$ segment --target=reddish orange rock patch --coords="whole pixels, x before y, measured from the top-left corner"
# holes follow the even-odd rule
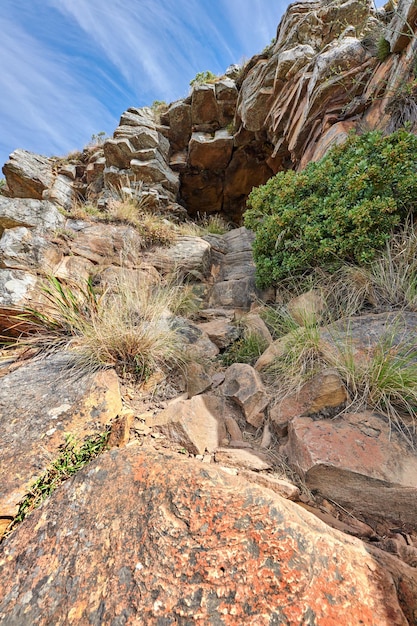
[[[386,626],[407,625],[407,621],[399,606],[392,578],[367,551],[363,543],[333,530],[301,508],[271,492],[214,467],[142,450],[139,446],[128,446],[104,454],[65,484],[4,543],[0,555],[0,622],[7,624],[131,625],[148,624],[161,626],[173,624],[254,625],[294,624]]]

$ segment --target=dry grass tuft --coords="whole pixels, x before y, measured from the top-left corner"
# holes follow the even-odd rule
[[[27,309],[25,314],[16,317],[31,321],[31,336],[20,339],[21,343],[28,343],[47,351],[65,349],[74,352],[82,362],[92,368],[107,366],[117,367],[119,371],[135,375],[139,379],[144,379],[157,370],[165,371],[182,365],[185,359],[181,339],[173,324],[173,316],[180,311],[184,312],[190,305],[192,297],[187,287],[171,284],[148,285],[135,282],[127,271],[104,293],[98,294],[89,280],[85,286],[63,285],[55,278],[50,278],[43,288],[45,304]]]

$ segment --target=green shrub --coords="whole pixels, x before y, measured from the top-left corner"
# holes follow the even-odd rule
[[[252,190],[248,200],[248,209],[245,215],[245,225],[255,231],[254,256],[257,267],[258,285],[265,286],[276,283],[292,275],[297,275],[317,267],[324,267],[333,271],[345,262],[362,264],[371,261],[388,240],[393,229],[414,210],[417,194],[417,137],[402,129],[387,137],[376,131],[359,136],[351,134],[343,145],[334,147],[321,161],[309,164],[305,170],[297,173],[293,171],[280,172],[263,186]]]
[[[210,71],[203,71],[205,72],[200,72],[196,74],[195,78],[190,81],[190,86],[192,87],[206,83],[212,83],[216,81],[218,77]]]

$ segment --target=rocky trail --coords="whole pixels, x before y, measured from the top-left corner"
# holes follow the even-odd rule
[[[412,625],[417,623],[417,439],[413,412],[385,413],[359,398],[341,372],[339,357],[348,337],[351,358],[365,369],[389,332],[392,350],[416,347],[417,312],[373,304],[346,318],[331,319],[324,295],[315,287],[283,298],[275,289],[260,290],[256,285],[252,246],[255,234],[240,225],[248,193],[281,169],[301,168],[361,125],[388,129],[392,121],[392,100],[416,53],[416,37],[403,37],[404,25],[415,23],[415,4],[402,2],[394,12],[351,0],[341,4],[312,2],[291,4],[278,28],[276,41],[241,70],[233,67],[215,82],[195,85],[190,96],[159,111],[131,108],[123,114],[112,139],[58,160],[16,149],[3,169],[7,184],[0,197],[0,404],[0,623],[9,626],[169,624],[257,625]],[[152,320],[137,306],[132,327],[174,332],[182,354],[171,362],[114,359],[110,348],[100,362],[79,360],[80,336],[90,327],[76,323],[102,321],[100,305],[129,285],[141,295],[155,293],[167,284],[178,291]],[[318,358],[313,373],[286,389],[294,346],[309,347],[313,335]],[[232,228],[214,233],[188,222],[218,214]],[[270,322],[271,311],[285,314],[293,325],[277,336]],[[257,339],[258,353],[250,359],[235,351],[249,337]],[[383,35],[393,53],[382,61],[375,55],[375,45]],[[68,332],[56,340],[57,313]],[[48,322],[42,343],[31,339]],[[189,311],[179,302],[185,293],[191,302]],[[97,357],[97,334],[88,347]]]

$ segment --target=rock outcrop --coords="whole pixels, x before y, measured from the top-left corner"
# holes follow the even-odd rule
[[[398,601],[395,587],[400,581],[396,569],[382,566],[360,541],[333,530],[315,517],[269,490],[265,490],[215,468],[184,460],[180,463],[169,455],[156,455],[136,446],[105,454],[67,483],[5,543],[0,558],[0,618],[3,624],[83,624],[124,622],[158,624],[185,621],[196,623],[262,624],[281,623],[340,623],[342,606],[347,608],[350,624],[405,626],[416,609],[416,575],[412,568],[400,567],[402,595],[410,597],[410,605],[403,610]]]
[[[128,108],[111,139],[59,160],[16,150],[3,168],[8,183],[0,200],[0,337],[25,339],[34,321],[29,308],[42,310],[46,275],[71,286],[72,314],[87,314],[74,295],[84,284],[96,295],[93,323],[100,323],[98,303],[129,278],[129,289],[152,293],[175,277],[201,305],[190,320],[166,306],[158,319],[159,329],[173,329],[184,347],[179,367],[146,370],[136,343],[133,372],[121,358],[117,370],[85,368],[64,345],[76,347],[80,328],[43,356],[30,343],[0,357],[0,539],[0,620],[2,624],[206,624],[354,624],[409,625],[417,623],[416,431],[411,402],[404,413],[371,411],[337,361],[346,349],[357,367],[367,367],[388,336],[390,354],[405,346],[407,356],[416,352],[416,312],[376,312],[327,325],[328,310],[320,292],[312,290],[288,301],[285,312],[298,327],[273,342],[264,303],[282,306],[273,290],[258,290],[252,253],[253,233],[241,227],[222,234],[178,235],[178,222],[197,215],[219,213],[238,226],[251,189],[282,169],[303,167],[358,128],[392,130],[398,122],[398,96],[416,88],[409,75],[416,56],[415,3],[401,0],[393,14],[361,0],[333,4],[315,1],[291,4],[279,25],[275,42],[241,68],[232,68],[212,83],[195,84],[189,96],[171,104],[161,113],[149,108]],[[68,435],[81,439],[110,429],[109,450],[59,487],[54,495],[20,525],[18,513],[39,479],[61,452]],[[286,388],[286,359],[308,328],[317,330],[317,363],[299,363],[300,384]],[[171,224],[172,240],[162,247],[157,233],[150,246],[137,219],[140,213],[158,216],[157,228]],[[258,361],[230,362],[230,354],[249,334],[259,340]],[[136,214],[114,218],[110,208],[122,199],[132,203]],[[139,303],[131,315],[134,337],[139,323],[150,323]],[[381,36],[392,51],[383,62],[378,59],[376,48]]]

